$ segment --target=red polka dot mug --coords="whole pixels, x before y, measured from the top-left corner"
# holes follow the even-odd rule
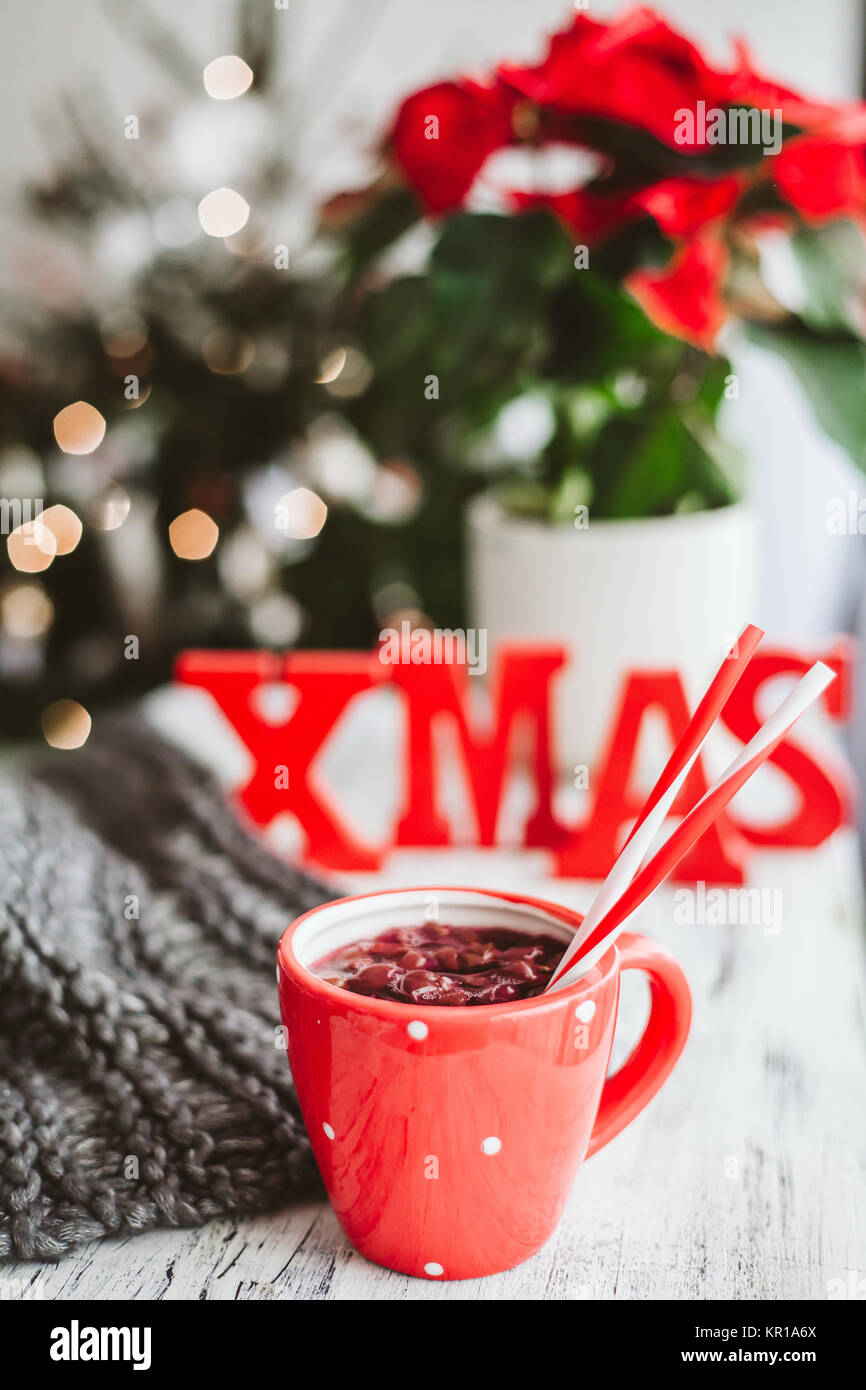
[[[510,928],[524,936],[556,936],[566,944],[581,915],[535,898],[480,889],[435,887],[376,892],[323,904],[294,921],[279,942],[277,978],[291,1070],[316,1159],[336,1214],[349,1240],[366,1258],[398,1272],[434,1279],[472,1278],[509,1269],[533,1255],[553,1233],[579,1165],[623,1129],[662,1086],[684,1047],[691,1019],[691,999],[685,976],[670,955],[648,938],[624,933],[586,977],[565,989],[502,1003],[440,1007],[354,993],[313,973],[311,966],[351,943],[436,918],[454,928]],[[621,970],[645,970],[651,985],[651,1012],[643,1035],[625,1064],[606,1080],[617,1014]]]

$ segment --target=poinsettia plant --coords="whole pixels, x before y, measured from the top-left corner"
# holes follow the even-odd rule
[[[730,66],[718,67],[653,11],[639,7],[607,22],[579,13],[536,65],[503,64],[485,75],[442,81],[410,95],[401,105],[383,146],[384,171],[372,188],[336,199],[325,209],[324,224],[340,239],[355,333],[375,368],[370,390],[350,407],[357,426],[379,452],[411,455],[429,470],[459,468],[478,480],[507,480],[510,505],[558,519],[586,502],[597,517],[643,516],[724,504],[737,494],[715,430],[716,410],[737,382],[718,345],[727,320],[739,321],[785,356],[801,377],[823,426],[862,463],[866,416],[862,403],[866,354],[866,262],[860,230],[866,217],[866,106],[813,101],[761,74],[741,43]],[[768,247],[781,236],[799,268],[794,294],[771,293],[764,272]],[[418,408],[421,389],[439,408]]]

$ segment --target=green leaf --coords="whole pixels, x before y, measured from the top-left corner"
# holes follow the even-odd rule
[[[573,270],[554,297],[550,307],[551,337],[549,372],[551,379],[578,383],[605,382],[616,373],[627,370],[651,376],[661,371],[672,375],[683,351],[683,345],[663,333],[652,324],[637,304],[618,287],[590,272]]]
[[[407,364],[414,362],[429,340],[430,292],[429,282],[423,277],[406,277],[394,281],[368,300],[362,324],[365,346],[376,369],[384,373],[395,373]]]
[[[665,409],[654,422],[628,426],[632,445],[617,459],[611,459],[607,473],[601,483],[596,470],[597,495],[592,514],[609,518],[624,518],[671,514],[685,495],[700,498],[707,509],[733,501],[733,490],[712,457],[694,436],[674,409]],[[607,448],[625,442],[621,423],[608,432]]]
[[[344,235],[343,263],[347,277],[351,281],[378,255],[393,244],[397,239],[420,219],[423,211],[414,195],[405,189],[394,189],[374,200],[354,221]]]
[[[524,285],[536,292],[546,290],[572,272],[573,268],[569,245],[556,221],[546,213],[514,217],[495,214],[462,213],[448,220],[432,253],[431,264],[433,271],[448,272],[473,280],[493,281],[504,294],[512,293],[516,285]]]
[[[830,339],[801,330],[786,331],[752,327],[749,336],[760,346],[777,353],[788,363],[801,385],[818,423],[828,436],[843,447],[857,466],[866,471],[866,345],[855,340]]]
[[[549,495],[547,490],[531,479],[513,479],[495,489],[495,494],[502,506],[515,515],[542,520],[547,520],[549,516]]]
[[[592,442],[613,413],[619,408],[611,392],[590,386],[583,387],[579,386],[565,393],[563,404],[570,428],[576,438],[587,443]]]
[[[593,492],[593,483],[590,474],[583,468],[573,466],[565,470],[551,499],[550,508],[550,519],[554,522],[573,521],[576,508],[580,506],[591,507]]]
[[[847,331],[858,328],[851,315],[853,287],[866,281],[866,251],[860,231],[849,222],[839,222],[820,230],[800,230],[791,240],[791,246],[800,274],[805,303],[798,309],[799,317],[810,326],[819,330],[843,329]]]

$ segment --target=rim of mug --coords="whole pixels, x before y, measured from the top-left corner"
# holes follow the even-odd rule
[[[619,958],[615,942],[591,969],[600,973],[591,981],[583,977],[571,985],[551,993],[547,992],[525,999],[486,1005],[458,1005],[452,1006],[416,1005],[359,994],[328,983],[300,960],[293,950],[293,939],[299,929],[314,916],[325,910],[351,903],[359,903],[399,893],[433,894],[438,893],[477,895],[534,909],[553,919],[556,924],[574,930],[582,922],[583,914],[559,904],[522,893],[472,886],[441,884],[407,885],[343,896],[318,905],[294,919],[281,935],[277,950],[278,965],[290,978],[294,975],[308,988],[328,999],[358,1008],[360,1012],[389,1019],[405,1019],[407,1009],[420,1009],[422,1018],[430,1010],[436,1010],[439,1021],[450,1016],[465,1022],[468,1015],[482,1024],[487,1017],[559,1007],[597,990],[616,970]]]

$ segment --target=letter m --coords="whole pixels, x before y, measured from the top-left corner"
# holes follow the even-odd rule
[[[449,724],[457,733],[464,782],[475,817],[479,845],[493,846],[510,760],[516,751],[516,737],[521,734],[520,752],[528,751],[527,733],[531,738],[536,800],[525,826],[523,844],[549,846],[567,835],[554,821],[551,808],[552,774],[550,750],[550,688],[552,676],[567,662],[563,647],[501,647],[490,683],[490,712],[484,721],[470,705],[474,695],[465,665],[414,666],[405,662],[394,668],[394,680],[407,696],[407,748],[403,763],[406,779],[404,809],[396,831],[396,843],[442,845],[452,843],[451,827],[438,812],[434,729]]]

